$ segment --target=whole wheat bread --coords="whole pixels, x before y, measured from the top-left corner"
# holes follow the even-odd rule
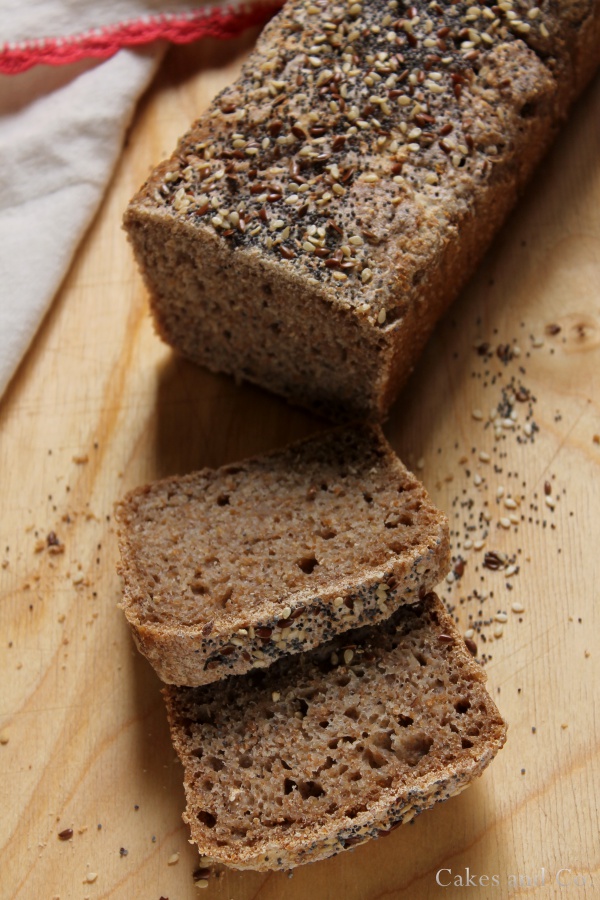
[[[290,0],[264,32],[238,81],[223,92],[183,138],[173,156],[157,168],[127,209],[124,222],[148,287],[158,332],[180,353],[208,367],[253,381],[322,413],[353,418],[384,416],[415,362],[438,317],[460,289],[507,214],[571,104],[600,61],[600,0],[484,0],[477,6],[470,2]]]
[[[391,830],[436,803],[460,792],[483,771],[505,741],[505,725],[484,686],[484,670],[471,658],[438,597],[430,594],[417,605],[401,607],[385,624],[358,630],[311,651],[278,661],[269,669],[198,688],[167,688],[165,693],[173,741],[184,767],[187,807],[184,817],[202,854],[234,868],[284,869],[326,857]]]
[[[197,685],[273,663],[280,656],[305,650],[355,626],[387,619],[400,604],[414,602],[443,578],[449,569],[449,535],[446,517],[435,508],[422,485],[399,461],[378,427],[359,426],[331,430],[276,452],[218,469],[163,480],[133,491],[117,507],[125,612],[139,647],[166,683]]]

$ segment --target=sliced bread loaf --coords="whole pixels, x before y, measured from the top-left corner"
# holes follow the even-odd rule
[[[243,869],[283,869],[326,857],[380,835],[409,820],[424,809],[463,790],[485,768],[505,741],[505,725],[484,686],[484,670],[471,658],[447,613],[435,594],[428,594],[420,603],[400,608],[385,624],[355,630],[309,652],[278,661],[269,669],[198,688],[167,688],[165,693],[173,741],[184,767],[187,808],[184,818],[201,853],[228,866]]]
[[[330,431],[266,456],[181,477],[169,478],[131,492],[117,508],[124,587],[123,607],[139,647],[165,682],[196,686],[273,663],[278,657],[310,648],[356,626],[387,619],[400,604],[414,602],[443,578],[449,568],[449,537],[447,519],[434,506],[422,485],[396,457],[379,428],[364,426]]]

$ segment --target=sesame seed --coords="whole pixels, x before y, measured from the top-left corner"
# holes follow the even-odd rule
[[[512,612],[518,614],[522,613],[526,610],[522,603],[516,601],[512,603],[511,608]]]
[[[500,526],[505,529],[509,529],[511,526],[511,522],[509,518],[505,517],[500,517],[499,522]]]
[[[484,416],[483,412],[480,409],[476,408],[477,409],[473,409],[471,414],[473,419],[479,421],[483,420]]]
[[[387,309],[383,308],[379,311],[378,315],[377,320],[379,324],[384,324],[386,320],[386,310]]]

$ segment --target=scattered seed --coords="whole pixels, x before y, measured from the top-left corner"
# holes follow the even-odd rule
[[[477,646],[475,642],[469,637],[465,637],[465,644],[467,648],[471,655],[475,657],[477,654]]]
[[[168,866],[172,866],[178,863],[180,855],[179,852],[174,852],[169,858],[167,862]]]
[[[516,601],[512,603],[511,608],[512,612],[518,614],[522,613],[526,610],[522,603]]]

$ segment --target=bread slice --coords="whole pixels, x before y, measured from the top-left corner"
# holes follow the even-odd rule
[[[449,532],[446,517],[435,508],[422,485],[397,458],[378,427],[359,426],[329,431],[271,454],[224,467],[160,481],[131,492],[117,508],[124,589],[123,607],[140,649],[167,683],[198,685],[273,663],[280,656],[305,650],[357,625],[384,620],[401,604],[414,602],[443,578],[449,569]]]
[[[284,869],[328,856],[385,833],[436,803],[460,792],[481,773],[505,742],[505,725],[484,685],[485,673],[470,655],[439,599],[430,593],[419,604],[402,607],[383,625],[360,629],[311,651],[279,661],[269,669],[199,688],[167,688],[165,694],[173,742],[184,766],[187,807],[184,817],[202,854],[237,869]]]
[[[331,417],[383,417],[410,371],[437,320],[477,264],[557,130],[569,106],[600,61],[600,1],[539,3],[511,0],[496,5],[487,3],[370,0],[364,3],[333,4],[325,0],[290,0],[266,29],[238,81],[223,92],[183,138],[172,157],[159,166],[128,207],[124,222],[148,288],[157,330],[179,353],[210,368],[250,380]]]

